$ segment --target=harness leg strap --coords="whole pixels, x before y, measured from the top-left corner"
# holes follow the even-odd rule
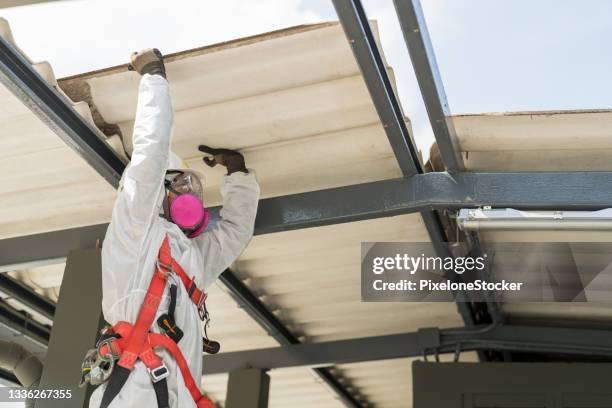
[[[125,384],[131,372],[130,370],[123,367],[117,365],[114,369],[113,373],[110,379],[104,392],[100,408],[107,408],[119,393]]]
[[[155,391],[157,402],[157,408],[169,408],[169,396],[167,382],[165,378],[153,383],[153,387]]]

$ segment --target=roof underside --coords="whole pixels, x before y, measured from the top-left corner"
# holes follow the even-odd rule
[[[173,149],[194,168],[206,173],[206,205],[219,205],[222,170],[205,168],[196,147],[199,143],[241,149],[260,180],[263,198],[402,176],[340,25],[329,23],[294,28],[167,56],[167,69],[176,115]],[[429,326],[448,327],[463,325],[454,304],[396,303],[362,303],[360,299],[360,242],[365,241],[429,241],[420,215],[416,214],[257,236],[232,268],[302,341],[312,342],[406,332]],[[8,90],[0,86],[0,186],[0,239],[109,221],[115,191]],[[611,139],[612,111],[560,112],[458,116],[454,122],[467,169],[494,171],[535,170],[610,170]],[[139,77],[122,66],[59,80],[59,86],[75,102],[75,109],[99,127],[100,133],[120,154],[129,153]],[[376,407],[411,407],[411,382],[410,359],[344,365],[335,372]],[[210,289],[209,307],[213,316],[211,335],[222,342],[224,352],[277,345],[218,285]],[[306,369],[272,370],[271,407],[341,407],[331,391]],[[537,317],[602,321],[612,317],[605,305],[505,305],[504,310],[514,319]],[[11,273],[43,294],[57,300],[64,265],[53,265]],[[489,232],[483,238],[491,241],[565,239],[549,232],[528,233]],[[204,376],[204,385],[220,403],[225,397],[226,375]],[[48,63],[33,64],[51,84],[56,83]],[[612,234],[584,232],[580,239],[608,241]],[[0,19],[0,35],[9,38],[8,26]]]
[[[267,197],[398,177],[400,171],[340,25],[335,23],[295,28],[167,56],[167,69],[176,115],[173,150],[206,176],[206,204],[219,205],[222,170],[205,168],[196,147],[199,143],[241,149],[260,180],[263,197]],[[366,240],[428,241],[428,235],[418,214],[257,236],[232,268],[301,340],[310,342],[413,331],[424,326],[459,326],[463,324],[453,304],[365,303],[360,302],[360,243]],[[12,95],[3,90],[11,108],[2,120],[1,150],[13,164],[1,163],[6,171],[18,162],[28,169],[25,176],[2,172],[8,190],[1,193],[12,202],[14,210],[0,209],[0,233],[3,238],[108,221],[115,192],[52,132]],[[106,138],[122,141],[128,155],[131,150],[131,132],[136,104],[138,76],[123,66],[60,80],[59,85],[72,100],[87,102],[88,114]],[[336,375],[349,385],[355,380],[357,392],[378,407],[407,407],[411,380],[409,361],[400,360],[335,368]],[[210,289],[209,306],[214,320],[209,334],[221,341],[225,352],[273,346],[279,344],[252,320],[219,285]],[[272,371],[271,407],[342,407],[335,395],[306,368]],[[53,299],[57,299],[64,266],[54,265],[10,273]],[[225,399],[226,376],[204,376],[204,385],[220,403]],[[34,128],[24,138],[11,137],[26,126]],[[392,371],[398,374],[384,384],[379,381]],[[394,394],[384,393],[385,389],[404,390]],[[39,163],[50,163],[51,168],[41,169]],[[32,199],[34,195],[46,197],[44,201]]]
[[[453,118],[463,156],[468,170],[484,171],[610,171],[612,167],[612,139],[609,132],[612,127],[612,110],[585,110],[579,111],[515,112],[472,115],[460,115]],[[599,327],[612,325],[612,300],[581,303],[508,303],[503,306],[503,310],[510,320],[522,323],[534,323],[590,326]],[[481,233],[484,241],[497,242],[612,242],[612,233],[603,231],[572,231],[571,235],[563,231],[488,231]]]

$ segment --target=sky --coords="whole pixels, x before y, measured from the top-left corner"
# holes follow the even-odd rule
[[[612,34],[612,0],[421,0],[451,111],[455,114],[510,111],[612,108],[612,53],[608,44]],[[169,53],[295,25],[335,20],[336,16],[330,0],[175,0],[171,2],[150,0],[65,0],[41,4],[0,10],[0,15],[10,21],[17,43],[34,60],[49,60],[59,77],[125,63],[132,51],[153,46]],[[399,95],[405,114],[411,119],[417,146],[427,153],[433,136],[391,0],[363,0],[369,18],[378,21],[384,54],[395,72]]]

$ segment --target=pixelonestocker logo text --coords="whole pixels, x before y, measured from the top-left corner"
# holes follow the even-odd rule
[[[472,271],[485,272],[487,254],[476,257],[467,256],[463,257],[433,257],[422,254],[416,257],[405,254],[396,254],[392,257],[375,257],[372,261],[372,273],[376,275],[383,275],[390,270],[403,271],[411,276],[422,270],[433,272],[441,272],[445,275],[451,273],[462,275],[466,272]],[[405,279],[393,282],[387,282],[382,278],[373,280],[373,288],[377,291],[395,290],[424,291],[449,290],[453,291],[510,290],[520,290],[523,282],[489,282],[479,279],[472,282],[455,282],[449,279],[441,282],[430,279],[420,279],[416,281]]]
[[[418,302],[491,301],[501,302],[514,301],[580,301],[584,287],[575,284],[576,280],[565,269],[551,272],[551,265],[564,262],[564,252],[552,244],[522,245],[519,252],[518,244],[512,243],[480,248],[477,253],[465,243],[446,244],[443,248],[434,248],[430,242],[410,243],[386,242],[370,243],[362,243],[361,272],[361,295],[363,301],[371,302],[390,301]],[[559,290],[559,281],[566,287]]]

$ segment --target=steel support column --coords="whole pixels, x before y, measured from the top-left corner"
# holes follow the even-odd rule
[[[269,396],[270,378],[264,370],[254,369],[245,369],[236,371],[230,373],[228,381],[227,393],[225,403],[225,408],[267,408]]]
[[[61,286],[61,295],[57,304],[53,328],[50,339],[41,382],[40,389],[70,389],[73,397],[69,399],[42,399],[37,401],[36,408],[82,408],[86,405],[90,388],[79,388],[81,363],[86,351],[94,345],[99,330],[103,323],[101,311],[102,290],[101,286],[101,249],[91,249],[75,251],[69,254]]]

